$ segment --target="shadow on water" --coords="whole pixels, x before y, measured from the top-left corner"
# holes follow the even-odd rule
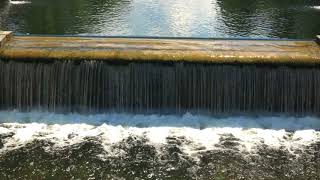
[[[302,0],[293,0],[295,1],[287,0],[282,1],[270,0],[249,0],[243,1],[221,0],[216,0],[221,8],[221,14],[224,28],[229,36],[235,35],[244,36],[259,37],[262,35],[266,37],[297,38],[295,37],[308,38],[312,38],[320,32],[318,30],[320,26],[320,22],[314,20],[320,18],[320,12],[312,7],[319,5],[319,2],[315,0],[306,1]]]
[[[93,0],[66,0],[68,1],[60,0],[31,0],[30,3],[13,4],[6,1],[0,3],[0,11],[3,10],[0,14],[0,28],[17,32],[21,32],[37,34],[74,34],[87,33],[92,26],[101,23],[104,21],[108,22],[118,16],[119,11],[125,11],[129,3],[125,0],[101,0],[97,1]]]

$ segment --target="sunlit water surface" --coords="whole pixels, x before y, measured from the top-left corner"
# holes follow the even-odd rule
[[[147,179],[281,179],[320,179],[320,119],[315,117],[260,116],[250,117],[243,116],[231,117],[214,117],[187,113],[183,115],[103,114],[88,115],[74,114],[59,114],[44,112],[36,112],[0,111],[0,179]],[[242,1],[224,0],[53,0],[31,0],[29,1],[0,1],[0,29],[11,30],[20,33],[49,34],[114,35],[138,36],[203,37],[304,38],[313,38],[320,30],[320,10],[318,1],[292,0],[246,0]]]
[[[228,0],[98,0],[33,0],[23,1],[5,0],[0,2],[0,29],[10,30],[21,33],[52,34],[113,35],[140,36],[159,36],[182,37],[242,37],[265,38],[273,37],[276,38],[314,38],[319,33],[320,25],[320,2],[316,0],[244,0],[240,1]]]

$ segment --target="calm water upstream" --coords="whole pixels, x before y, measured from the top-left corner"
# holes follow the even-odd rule
[[[316,0],[221,0],[42,0],[16,1],[2,0],[0,3],[0,29],[10,30],[21,33],[52,34],[80,34],[113,35],[153,36],[196,37],[225,37],[282,38],[314,38],[315,34],[320,33],[320,1]]]

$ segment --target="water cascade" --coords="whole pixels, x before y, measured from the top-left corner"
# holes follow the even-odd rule
[[[38,109],[63,112],[107,112],[111,111],[122,112],[155,112],[164,113],[171,112],[175,113],[196,112],[221,113],[277,113],[300,114],[318,114],[320,110],[320,69],[316,67],[299,67],[256,65],[224,65],[196,63],[171,63],[127,62],[115,63],[99,61],[57,61],[39,62],[0,60],[0,106],[2,110],[8,110],[15,109],[27,111]]]
[[[320,179],[320,123],[319,119],[320,105],[320,47],[315,41],[297,40],[237,40],[136,38],[94,37],[9,36],[0,31],[0,179],[184,179]]]

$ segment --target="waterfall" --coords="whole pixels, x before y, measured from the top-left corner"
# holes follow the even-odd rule
[[[22,111],[43,110],[58,112],[78,112],[82,113],[93,112],[118,112],[169,113],[202,112],[218,114],[259,113],[284,113],[302,115],[309,114],[316,115],[320,110],[320,69],[316,67],[295,67],[283,66],[232,64],[209,64],[178,62],[167,63],[153,62],[141,62],[69,61],[48,60],[30,61],[0,60],[0,110],[7,110],[17,109]]]
[[[307,115],[317,115],[320,110],[319,90],[320,86],[320,69],[316,66],[303,67],[279,65],[275,66],[258,64],[225,64],[173,62],[151,62],[59,60],[25,60],[1,59],[0,67],[0,179],[49,179],[53,177],[57,179],[89,179],[93,177],[97,179],[142,179],[146,177],[154,179],[234,179],[245,177],[252,179],[289,177],[287,179],[319,179],[320,141],[320,118]]]

